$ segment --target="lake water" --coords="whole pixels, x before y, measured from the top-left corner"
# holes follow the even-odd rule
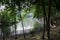
[[[34,20],[33,17],[33,13],[30,13],[26,16],[28,17],[23,20],[24,28],[25,33],[29,33],[31,29],[32,30],[34,27],[35,26],[33,26],[36,21],[41,24],[43,24],[43,23],[40,19],[40,21],[35,18]],[[23,28],[22,27],[21,20],[18,24],[17,22],[17,28],[16,33],[18,34],[22,34],[23,32]],[[12,27],[11,25],[11,31],[13,35],[14,33],[14,29],[15,31],[14,26]],[[0,7],[0,10],[2,10],[2,12],[5,8],[5,6],[4,5]]]
[[[41,27],[43,25],[43,21],[42,20],[39,21],[39,20],[37,20],[36,18],[34,19],[33,18],[27,18],[23,21],[23,24],[24,24],[24,31],[25,33],[29,33],[35,27],[33,26],[36,21],[41,24]],[[23,28],[22,27],[21,21],[19,23],[17,23],[17,29],[16,32],[17,34],[23,34]],[[11,30],[13,34],[16,34],[14,33],[14,28],[11,27]],[[41,22],[40,22],[41,21]]]

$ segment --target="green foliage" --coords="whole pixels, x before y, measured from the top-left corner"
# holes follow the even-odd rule
[[[37,5],[36,8],[34,15],[34,17],[38,18],[39,20],[42,16],[43,18],[43,11],[41,6]]]
[[[32,32],[39,31],[43,29],[43,27],[37,22],[35,22],[34,27],[31,31]]]
[[[36,32],[40,31],[44,28],[37,22],[35,22],[34,27],[30,32],[32,35],[33,37],[34,35],[33,34]]]
[[[34,17],[38,18],[39,20],[42,16],[43,18],[43,13],[42,4],[42,0],[35,0],[35,2],[34,2],[31,0],[29,0],[29,2],[26,0],[27,1],[23,0],[11,0],[11,3],[10,0],[0,0],[0,3],[3,3],[1,5],[3,4],[7,4],[9,6],[5,8],[7,8],[7,10],[4,10],[4,11],[0,13],[0,24],[1,22],[0,28],[3,28],[4,34],[8,33],[10,31],[8,31],[10,26],[11,26],[17,23],[18,21],[15,21],[19,19],[19,22],[20,21],[22,17],[22,21],[26,16],[27,14],[31,12],[34,13]],[[52,6],[56,6],[56,7],[51,7],[53,8],[51,16],[54,16],[55,18],[56,12],[55,14],[56,8],[57,6],[57,11],[58,9],[60,12],[60,1],[58,0],[53,0],[55,3],[52,4]],[[34,26],[34,30],[42,29],[41,25],[39,23],[35,23]],[[48,6],[48,0],[45,0],[45,5]],[[22,10],[24,10],[23,14],[21,14],[21,9]],[[16,13],[18,10],[20,13],[20,14]],[[15,16],[18,14],[19,16],[20,17]],[[27,2],[27,4],[24,3]],[[28,4],[31,3],[31,5]],[[24,6],[21,5],[25,4],[24,5]],[[55,5],[56,3],[57,5],[58,6]],[[17,5],[18,8],[16,8]],[[57,17],[59,15],[58,13]],[[32,4],[32,8],[31,6]],[[17,17],[18,19],[16,19]],[[29,8],[26,8],[27,7]],[[47,8],[48,8],[48,7],[47,6]],[[17,9],[17,10],[16,11],[16,9]],[[47,12],[48,12],[48,11],[47,10]],[[5,31],[5,29],[6,29],[6,30]]]
[[[4,36],[8,36],[9,35],[11,31],[10,30],[10,26],[11,26],[17,23],[19,21],[15,21],[17,20],[16,17],[17,17],[16,14],[15,10],[11,11],[13,10],[10,8],[6,9],[4,11],[0,12],[0,23],[1,23],[0,27],[2,30]]]
[[[7,37],[9,34],[10,36],[10,28],[8,27],[4,27],[2,30],[4,36]]]
[[[40,30],[44,27],[40,26],[42,25],[37,22],[35,22],[34,26],[34,30]]]
[[[17,14],[13,13],[13,11],[11,9],[7,10],[9,9],[6,10],[2,12],[1,13],[1,23],[3,23],[7,24],[6,25],[7,26],[11,25],[9,26],[13,25],[10,23],[13,23],[15,19],[16,15]],[[5,26],[4,24],[3,25]]]

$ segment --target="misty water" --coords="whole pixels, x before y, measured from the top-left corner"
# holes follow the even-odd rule
[[[29,33],[34,27],[34,23],[37,22],[42,25],[41,26],[43,25],[43,20],[41,18],[40,21],[36,18],[33,18],[33,16],[31,12],[28,16],[27,14],[27,17],[23,20],[24,30],[25,33]],[[21,21],[18,23],[17,22],[17,26],[16,33],[19,34],[23,34],[23,29]],[[14,28],[11,27],[11,30],[14,35],[15,33],[14,32]]]
[[[39,22],[37,23],[41,24],[42,27],[43,23],[43,20],[41,18],[40,21],[36,18],[32,18],[34,17],[31,15],[31,13],[27,16],[28,17],[23,20],[24,29],[24,33],[29,33],[34,27],[34,23]],[[23,34],[23,30],[22,23],[21,21],[18,23],[17,24],[16,34]],[[15,35],[15,30],[14,26],[15,28],[14,24],[12,27],[11,25],[11,31],[12,35]],[[1,32],[0,31],[0,33],[1,33]]]
[[[21,20],[18,24],[17,22],[17,26],[16,33],[18,34],[22,34],[23,32],[23,27],[24,27],[24,31],[25,33],[29,33],[31,29],[32,30],[33,29],[33,25],[34,23],[33,18],[27,18],[23,20],[23,25],[24,25],[22,28],[22,24]],[[15,28],[14,30],[14,27],[11,27],[11,31],[14,32]]]
[[[43,21],[41,19],[40,21],[35,18],[33,18],[33,13],[28,13],[28,14],[24,20],[23,19],[24,31],[25,33],[29,33],[34,27],[34,24],[36,21],[42,25],[43,23]],[[21,21],[20,20],[18,24],[17,22],[17,26],[16,33],[18,34],[22,34],[23,33],[23,29]],[[15,25],[11,26],[11,31],[13,35],[15,34],[15,30],[14,26]],[[3,12],[5,8],[5,7],[3,4],[0,8],[0,13],[2,9]],[[1,34],[1,30],[0,32]],[[22,14],[23,14],[23,13],[22,12]]]

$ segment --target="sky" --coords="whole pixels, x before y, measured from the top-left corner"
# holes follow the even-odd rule
[[[2,5],[0,7],[0,12],[3,11],[4,11],[5,7],[6,6]]]

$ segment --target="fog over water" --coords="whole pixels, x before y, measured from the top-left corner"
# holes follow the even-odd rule
[[[35,18],[33,18],[33,13],[28,13],[27,17],[23,20],[24,30],[25,33],[29,33],[31,29],[32,30],[34,28],[34,24],[36,21],[41,24],[43,24],[43,21],[41,19],[40,21]],[[21,21],[18,23],[17,22],[17,26],[16,33],[18,34],[22,34],[23,33],[23,29]],[[15,25],[11,26],[11,30],[12,34],[15,34],[14,30],[15,32],[14,26]],[[0,8],[0,11],[4,11],[5,7],[3,4]]]
[[[31,18],[27,18],[27,19],[23,21],[24,29],[25,33],[31,32],[29,31],[32,30],[33,28],[33,19]],[[16,29],[17,33],[18,34],[19,34],[23,33],[23,29],[21,21],[18,23],[17,24],[17,31]],[[14,30],[15,29],[11,27],[11,31],[13,32]]]

